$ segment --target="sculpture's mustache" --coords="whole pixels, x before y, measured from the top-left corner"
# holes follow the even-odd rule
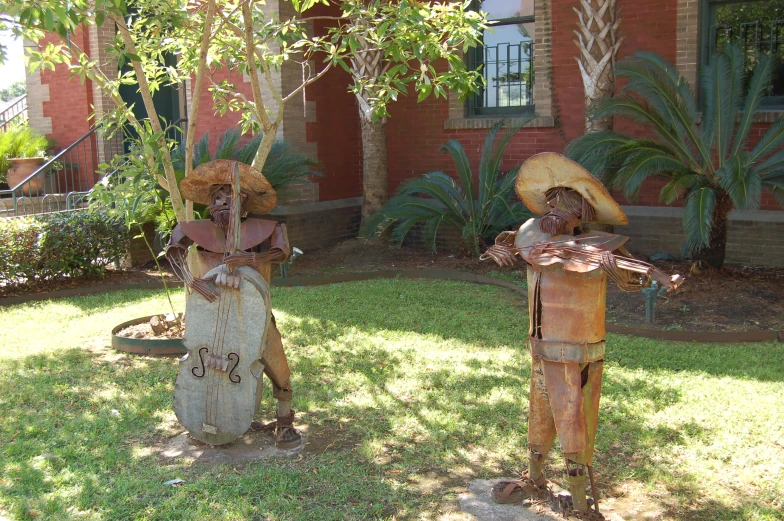
[[[208,207],[208,210],[217,224],[222,227],[228,227],[231,215],[230,206],[223,204],[218,205],[212,205]]]

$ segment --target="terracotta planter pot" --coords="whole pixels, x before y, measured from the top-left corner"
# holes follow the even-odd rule
[[[7,183],[13,190],[44,163],[44,157],[35,157],[33,158],[12,158],[8,160],[12,165],[7,172]],[[43,175],[32,180],[22,189],[24,194],[28,196],[44,195],[44,186],[45,180]]]

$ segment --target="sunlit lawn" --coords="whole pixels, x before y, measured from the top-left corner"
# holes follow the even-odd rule
[[[456,500],[472,479],[516,475],[524,465],[529,362],[523,341],[527,328],[526,303],[507,289],[466,284],[428,281],[381,280],[316,287],[274,289],[273,302],[294,372],[295,408],[313,443],[300,457],[230,465],[160,459],[153,449],[181,431],[170,405],[178,361],[118,354],[108,349],[110,328],[124,320],[166,310],[168,305],[161,291],[129,291],[0,309],[0,514],[11,519],[224,520],[462,519]],[[720,346],[670,343],[610,335],[604,381],[596,468],[604,494],[672,519],[784,519],[784,347],[777,343]],[[553,452],[550,477],[558,478],[560,456]],[[185,481],[176,487],[162,485],[175,477]],[[275,404],[267,394],[264,408],[271,413]]]

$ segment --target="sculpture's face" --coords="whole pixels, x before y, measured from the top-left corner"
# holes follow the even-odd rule
[[[230,223],[231,213],[231,208],[233,204],[232,190],[230,185],[223,185],[213,189],[212,200],[212,205],[208,207],[213,221],[221,227],[227,229]],[[247,194],[241,193],[241,213],[243,216],[246,212]]]
[[[574,235],[575,231],[579,226],[584,217],[583,212],[586,210],[592,210],[583,200],[582,195],[578,192],[569,188],[559,187],[548,190],[547,194],[548,202],[550,210],[543,214],[540,223],[540,229],[545,233],[556,235],[560,234],[567,235]]]

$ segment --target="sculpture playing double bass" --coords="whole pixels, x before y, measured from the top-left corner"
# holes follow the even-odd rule
[[[292,448],[301,445],[301,434],[293,427],[292,394],[289,369],[279,333],[271,312],[269,285],[272,263],[286,262],[290,251],[284,226],[272,221],[245,217],[247,211],[265,215],[276,205],[275,191],[261,173],[249,166],[235,161],[219,160],[201,165],[182,181],[180,188],[185,199],[208,205],[212,219],[181,222],[174,228],[166,254],[175,272],[191,290],[187,299],[184,344],[189,353],[181,360],[174,395],[174,409],[179,420],[194,438],[209,444],[218,445],[232,442],[252,427],[274,429],[277,447]],[[273,383],[273,396],[278,399],[277,422],[263,427],[253,419],[261,400],[262,374],[266,374]]]
[[[626,291],[638,291],[654,280],[670,291],[681,283],[680,276],[670,277],[649,264],[631,258],[624,245],[628,238],[608,233],[582,231],[586,223],[625,225],[628,221],[622,210],[600,182],[578,164],[558,154],[544,153],[531,157],[520,168],[516,182],[516,192],[529,209],[542,217],[528,220],[515,232],[503,232],[482,258],[492,258],[500,265],[513,265],[518,255],[528,263],[527,273],[530,325],[527,341],[532,359],[528,422],[528,468],[518,480],[498,482],[492,489],[492,498],[498,503],[518,503],[543,491],[547,481],[543,471],[543,463],[558,435],[566,466],[565,481],[571,495],[572,508],[588,516],[589,504],[586,493],[586,482],[590,479],[596,517],[600,517],[592,472],[605,346],[605,317],[606,287],[608,277]]]

